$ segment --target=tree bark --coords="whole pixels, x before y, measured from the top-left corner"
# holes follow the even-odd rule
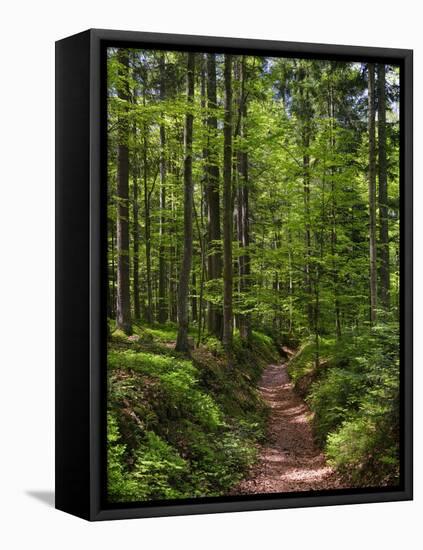
[[[138,192],[138,168],[136,156],[134,154],[133,159],[132,173],[133,183],[133,283],[134,317],[135,320],[139,320],[141,316],[140,309],[140,304],[139,273],[139,215]],[[136,137],[136,128],[134,124],[133,132]]]
[[[193,205],[192,157],[193,125],[193,116],[192,109],[194,98],[194,86],[195,54],[191,52],[187,54],[187,105],[188,109],[185,117],[184,140],[184,248],[180,274],[178,294],[178,332],[175,350],[185,352],[189,351],[188,330],[189,325],[188,310],[189,286],[190,274],[192,261],[193,229],[192,225]]]
[[[237,224],[239,245],[242,251],[239,257],[239,286],[242,299],[245,300],[249,285],[250,273],[250,265],[249,246],[250,242],[249,231],[249,195],[248,152],[242,149],[238,151],[238,170],[239,176],[237,194]],[[240,92],[239,101],[240,133],[242,147],[245,147],[246,129],[247,107],[245,88],[246,73],[246,66],[245,57],[242,57],[240,64]],[[239,315],[239,323],[240,337],[245,341],[251,340],[251,322],[249,313],[244,313]]]
[[[336,258],[338,237],[337,236],[337,205],[335,185],[334,180],[336,171],[333,165],[330,169],[331,177],[331,245],[332,267],[332,273],[334,292],[335,324],[337,339],[341,338],[342,332],[341,318],[338,286],[339,282],[338,271],[338,267]],[[334,96],[333,87],[332,83],[329,87],[328,104],[328,114],[330,118],[330,144],[332,152],[335,152],[336,141],[334,133],[335,115],[335,103]]]
[[[197,297],[197,283],[195,271],[193,269],[192,276],[192,284],[191,305],[191,313],[192,311],[191,318],[194,323],[198,320],[198,316]]]
[[[115,238],[114,223],[111,223],[110,227],[111,233],[111,252],[110,250],[111,258],[112,284],[111,309],[111,319],[116,315],[116,308],[117,304],[116,301],[117,297],[116,286],[116,279],[115,256]]]
[[[146,265],[146,289],[147,295],[146,318],[147,323],[152,323],[152,290],[151,267],[151,230],[150,207],[150,195],[148,185],[149,170],[148,167],[148,143],[147,136],[148,128],[146,123],[144,121],[143,130],[143,169],[144,191],[144,210],[145,232],[145,243]],[[144,87],[143,103],[146,104],[146,91]]]
[[[214,110],[217,108],[216,73],[216,61],[215,54],[207,54],[207,96],[208,116],[207,120],[208,138],[208,143],[205,152],[206,195],[208,214],[208,281],[218,281],[222,276],[221,236],[220,219],[219,174],[218,157],[218,153],[216,149],[217,123],[217,118]],[[220,307],[209,301],[208,308],[207,323],[209,331],[219,338],[222,338],[222,315]]]
[[[381,302],[385,309],[389,311],[390,303],[390,268],[389,245],[388,218],[388,209],[387,204],[388,200],[387,177],[386,125],[386,116],[385,65],[379,63],[378,68],[378,155],[379,159],[378,168],[379,190],[378,203],[379,201],[379,232],[380,272],[380,294]]]
[[[132,331],[130,301],[130,273],[129,250],[129,210],[128,206],[129,198],[129,161],[128,140],[129,128],[128,119],[127,110],[120,114],[118,122],[119,127],[118,132],[117,186],[117,226],[116,230],[117,236],[117,316],[116,321],[117,327],[129,335]],[[129,56],[127,50],[121,49],[118,53],[119,69],[121,81],[118,91],[118,97],[128,103],[129,100],[129,86],[128,82],[129,70]]]
[[[301,142],[303,150],[302,166],[303,170],[303,193],[305,226],[305,265],[304,280],[307,298],[307,304],[306,304],[308,323],[310,330],[314,323],[314,315],[312,302],[313,298],[311,272],[311,231],[310,208],[310,157],[309,153],[310,141],[310,125],[311,111],[309,99],[309,93],[306,87],[304,92],[307,70],[303,65],[299,70],[299,79],[301,83],[300,92],[300,107],[301,129]]]
[[[170,240],[169,253],[169,270],[168,305],[169,306],[168,313],[170,321],[177,322],[177,286],[176,281],[178,280],[177,273],[177,251],[175,235],[176,235],[176,218],[175,207],[174,192],[171,187],[170,194],[171,230],[169,233]]]
[[[164,213],[166,209],[166,159],[165,155],[166,139],[166,131],[163,122],[160,126],[160,218],[159,237],[160,241],[159,248],[159,278],[158,317],[159,323],[165,323],[167,319],[168,308],[166,302],[166,260],[164,240],[165,236],[165,222]],[[164,53],[162,53],[159,61],[160,71],[160,100],[162,101],[166,98],[165,64]]]
[[[377,263],[376,240],[376,161],[375,138],[375,67],[373,63],[368,63],[368,122],[369,144],[369,158],[368,181],[369,205],[369,257],[370,279],[370,320],[373,325],[376,321],[377,295]]]
[[[232,186],[232,56],[225,53],[224,78],[225,97],[224,104],[225,111],[224,118],[224,162],[223,185],[223,271],[224,293],[223,324],[223,345],[228,355],[231,356],[233,345],[233,309],[232,302],[233,280],[232,251],[233,215]]]

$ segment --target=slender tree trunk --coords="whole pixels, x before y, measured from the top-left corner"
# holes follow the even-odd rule
[[[340,308],[338,293],[338,267],[336,258],[337,244],[338,239],[337,234],[337,207],[336,192],[334,180],[336,171],[332,166],[330,170],[331,176],[331,245],[332,267],[332,272],[334,291],[335,321],[336,334],[338,339],[341,337],[342,331]],[[332,154],[334,154],[336,142],[334,133],[335,113],[335,104],[333,94],[333,86],[330,84],[329,93],[329,104],[328,108],[330,120],[330,143]]]
[[[111,318],[115,318],[116,314],[116,305],[117,307],[116,300],[117,296],[116,289],[116,277],[115,254],[115,244],[116,246],[115,237],[115,232],[114,230],[115,224],[111,222],[110,226],[111,238],[111,248],[110,252],[111,258],[112,285],[111,306]]]
[[[207,248],[206,235],[204,229],[204,220],[208,215],[208,209],[206,191],[205,187],[207,176],[206,171],[204,178],[201,182],[200,220],[195,209],[195,216],[201,255],[200,261],[201,265],[200,276],[199,303],[199,317],[197,337],[197,348],[202,340],[203,327],[205,326],[204,314],[206,305],[204,302],[204,286],[206,278],[206,260]],[[206,54],[201,54],[201,87],[200,91],[202,112],[205,113],[207,104],[206,91],[206,73],[207,69],[206,65],[207,59]],[[203,146],[203,158],[206,163],[208,152],[207,146]],[[203,125],[207,127],[207,119],[203,115]],[[194,204],[194,210],[195,208],[195,201]]]
[[[318,369],[320,362],[320,323],[321,319],[320,308],[320,274],[321,274],[319,262],[315,262],[315,266],[314,301],[314,325],[315,345],[315,349],[314,353],[315,357],[315,368]],[[323,241],[324,243],[323,234],[323,229],[319,232],[316,231],[315,241],[316,239],[316,248],[319,247],[320,251],[320,263],[323,263]]]
[[[166,208],[166,159],[165,155],[166,139],[166,131],[163,122],[160,126],[160,225],[159,232],[160,230],[159,259],[159,294],[158,317],[159,323],[165,323],[167,319],[166,288],[166,258],[164,241],[165,235],[165,219],[164,215]],[[166,98],[165,79],[165,64],[164,53],[162,53],[160,59],[160,100],[162,101]]]
[[[293,279],[293,268],[292,266],[293,262],[292,258],[293,254],[292,249],[292,241],[291,232],[292,231],[288,230],[288,247],[289,245],[288,254],[289,280],[288,283],[289,308],[289,316],[288,333],[290,338],[292,336],[293,328],[293,296],[294,292]]]
[[[373,63],[368,63],[368,121],[369,143],[369,164],[368,179],[369,201],[369,230],[370,292],[370,320],[372,324],[376,322],[377,294],[377,264],[376,241],[376,161],[375,138],[375,67]]]
[[[128,206],[129,198],[129,159],[128,142],[129,126],[126,112],[119,116],[117,174],[117,226],[116,231],[117,237],[117,328],[128,334],[132,333],[130,299],[130,273],[129,250],[129,210]],[[121,49],[118,54],[118,60],[120,64],[119,71],[122,79],[118,92],[119,98],[127,102],[129,101],[129,87],[128,83],[129,63],[128,51]]]
[[[205,275],[206,264],[205,259],[205,239],[203,215],[201,215],[201,219],[199,220],[196,207],[195,206],[195,202],[193,202],[194,217],[195,219],[199,244],[200,248],[200,261],[201,265],[200,282],[199,300],[198,323],[197,342],[197,346],[200,344],[202,335],[203,325],[203,299]],[[195,278],[193,273],[193,285],[195,289],[196,287]],[[196,307],[194,309],[194,302],[193,305],[193,312]],[[202,204],[200,208],[203,208]],[[194,314],[193,319],[194,321]]]
[[[304,203],[305,213],[305,242],[306,252],[305,275],[305,284],[307,295],[307,311],[309,328],[313,326],[312,288],[311,275],[311,234],[310,211],[310,187],[309,164],[310,159],[308,154],[303,155],[303,168],[304,172],[303,183]],[[307,149],[309,145],[309,138],[306,134],[304,142],[304,145]]]
[[[169,256],[169,289],[168,293],[169,297],[168,301],[169,303],[169,319],[173,322],[177,322],[177,308],[176,304],[177,300],[177,291],[176,287],[177,275],[176,271],[177,265],[177,255],[175,241],[176,229],[175,206],[173,191],[171,188],[170,205],[172,229],[169,234],[170,239]]]
[[[107,315],[110,320],[114,317],[113,290],[114,281],[113,280],[114,276],[113,269],[113,237],[112,239],[113,223],[112,225],[108,219],[107,225],[108,229],[107,252],[107,303]]]
[[[135,155],[134,154],[133,163],[133,272],[134,316],[135,320],[139,320],[141,316],[140,310],[139,269],[139,216],[138,193],[138,168]],[[134,135],[137,133],[134,125]]]
[[[306,68],[300,66],[299,77],[301,84],[300,92],[301,104],[301,110],[302,128],[301,135],[303,151],[303,157],[302,161],[303,171],[303,194],[305,221],[305,253],[306,251],[304,282],[307,296],[307,315],[309,328],[313,327],[314,321],[313,305],[312,304],[313,298],[311,272],[311,231],[310,208],[310,158],[309,154],[310,138],[310,123],[311,113],[308,90],[303,91],[307,73]]]
[[[242,252],[239,257],[239,268],[240,290],[242,298],[244,301],[248,292],[250,275],[249,236],[249,206],[248,153],[242,148],[238,152],[238,169],[239,177],[237,194],[238,198],[237,218],[238,239]],[[240,63],[240,96],[239,100],[240,132],[241,141],[243,148],[247,135],[246,129],[247,107],[246,94],[245,90],[246,70],[245,56]],[[251,322],[249,313],[244,313],[239,316],[239,327],[241,339],[248,341],[251,339]]]
[[[206,194],[208,213],[208,280],[217,282],[222,276],[221,235],[220,220],[219,176],[218,155],[216,139],[217,135],[217,117],[215,111],[217,107],[216,68],[216,63],[215,54],[207,54],[207,96],[208,116],[207,120],[208,138],[208,143],[205,152]],[[222,338],[222,313],[220,307],[209,301],[208,308],[208,317],[207,322],[209,331],[219,338]]]
[[[198,318],[198,311],[197,306],[198,308],[197,299],[197,281],[195,272],[193,269],[192,276],[192,289],[191,304],[191,308],[192,314],[191,318],[193,322],[197,322]]]
[[[233,287],[232,244],[233,222],[232,179],[232,56],[225,53],[224,79],[225,95],[224,108],[225,106],[224,123],[224,158],[223,191],[223,271],[224,293],[223,324],[223,344],[227,353],[231,358],[233,343],[233,321],[232,298]]]
[[[386,139],[386,103],[385,80],[385,65],[379,63],[378,68],[378,153],[379,161],[378,165],[379,187],[379,195],[378,199],[379,205],[379,238],[380,244],[379,248],[380,254],[380,295],[382,304],[388,311],[390,307],[390,269],[389,246],[388,217],[387,162]]]
[[[145,243],[146,265],[146,286],[147,296],[146,319],[147,323],[152,323],[153,318],[152,313],[152,289],[151,266],[151,230],[150,207],[150,194],[148,186],[148,179],[149,175],[148,164],[148,143],[147,136],[148,128],[146,123],[144,123],[143,130],[143,169],[144,191],[144,210],[145,232]],[[146,105],[146,90],[144,87],[143,104]]]
[[[184,143],[184,248],[180,274],[178,294],[178,332],[175,350],[185,352],[189,351],[188,330],[189,323],[188,314],[189,281],[192,261],[193,229],[192,225],[193,205],[192,157],[193,125],[193,116],[192,109],[194,98],[194,86],[195,54],[191,52],[187,54],[187,98],[188,110],[185,118]]]

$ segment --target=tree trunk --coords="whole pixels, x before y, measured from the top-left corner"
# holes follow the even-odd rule
[[[206,196],[208,212],[208,281],[218,281],[222,276],[222,271],[220,213],[219,184],[219,177],[218,154],[216,141],[217,131],[217,117],[214,111],[217,107],[216,76],[216,63],[215,54],[207,54],[207,94],[208,116],[207,120],[208,138],[208,143],[205,152],[206,192]],[[222,336],[222,316],[221,309],[216,305],[210,302],[208,305],[208,316],[207,320],[208,330],[220,339]]]
[[[201,266],[200,271],[199,305],[197,339],[197,348],[201,342],[203,329],[205,322],[204,314],[206,305],[204,302],[204,286],[206,278],[206,262],[207,260],[205,247],[207,246],[207,236],[204,230],[204,219],[208,216],[208,211],[206,191],[206,171],[200,186],[200,218],[197,214],[194,200],[194,212],[196,223],[201,256],[200,261]],[[207,58],[206,54],[201,54],[201,80],[200,93],[202,114],[206,112],[207,101],[206,96],[206,84]],[[207,157],[207,145],[203,145],[203,158],[206,163]],[[203,125],[207,127],[207,119],[203,114]]]
[[[307,298],[307,304],[306,304],[308,323],[310,330],[314,323],[314,315],[312,302],[313,298],[311,272],[311,231],[310,208],[310,158],[309,154],[310,138],[310,124],[311,112],[309,101],[309,93],[307,89],[304,90],[307,71],[305,67],[300,67],[299,74],[299,79],[302,84],[300,89],[301,109],[300,115],[301,119],[301,139],[303,151],[302,167],[303,169],[303,193],[305,226],[305,265],[304,280]]]
[[[117,328],[128,334],[132,333],[130,300],[130,273],[129,250],[129,210],[128,206],[129,198],[129,163],[128,140],[129,128],[127,115],[125,111],[119,118],[118,141],[117,178],[117,225],[116,229],[117,237],[117,316],[116,320]],[[118,92],[119,99],[129,102],[129,86],[128,82],[129,64],[128,50],[120,49],[118,55],[120,65],[119,69],[121,80]]]
[[[171,187],[170,194],[171,227],[169,234],[170,239],[169,254],[169,276],[168,299],[169,305],[168,314],[170,321],[177,322],[177,287],[176,283],[177,279],[177,254],[175,241],[176,229],[176,224],[175,203],[173,190]]]
[[[239,177],[237,195],[238,208],[237,209],[237,225],[239,246],[243,250],[239,257],[239,276],[240,282],[239,286],[242,299],[245,300],[248,292],[250,274],[249,239],[249,192],[248,169],[248,152],[242,149],[238,151],[238,169]],[[241,84],[239,101],[240,133],[242,147],[245,147],[246,129],[247,105],[245,88],[246,72],[245,57],[242,57],[240,65],[240,80]],[[239,323],[240,337],[245,341],[251,340],[251,322],[249,313],[244,313],[239,315]]]
[[[224,120],[224,163],[223,186],[223,269],[224,295],[223,322],[223,345],[230,358],[232,353],[233,341],[233,322],[232,299],[233,284],[232,247],[233,217],[232,190],[232,56],[225,53],[224,79],[225,97],[224,105],[225,109]]]
[[[193,207],[192,155],[193,127],[193,118],[192,107],[194,99],[194,86],[195,54],[191,52],[187,54],[187,102],[188,110],[185,117],[184,140],[184,248],[180,274],[178,294],[178,332],[175,350],[185,352],[189,351],[188,332],[189,321],[188,314],[189,283],[192,259],[193,231],[192,223]]]
[[[149,175],[148,164],[148,143],[147,136],[148,128],[146,123],[144,121],[143,130],[143,169],[144,191],[144,210],[145,232],[145,243],[146,265],[146,286],[147,296],[146,319],[147,323],[152,323],[153,318],[152,313],[152,290],[151,267],[151,230],[150,207],[150,194],[148,186],[148,179]],[[143,104],[146,105],[146,90],[144,86]]]
[[[334,180],[336,171],[333,165],[330,169],[331,177],[331,245],[332,267],[332,273],[334,292],[335,324],[336,333],[338,340],[341,336],[342,332],[338,285],[338,267],[336,257],[338,237],[337,236],[337,205],[335,185]],[[330,118],[330,144],[332,152],[335,152],[335,148],[336,142],[334,133],[335,115],[335,104],[332,83],[329,88],[328,107],[328,114]]]
[[[385,81],[385,65],[379,63],[378,68],[378,152],[379,162],[378,166],[379,188],[379,195],[378,199],[379,205],[379,236],[380,244],[379,248],[380,254],[380,296],[382,304],[386,310],[389,310],[390,304],[390,270],[389,247],[388,220],[388,209],[387,204],[388,200],[387,177],[386,125],[386,104]]]
[[[191,318],[194,323],[198,320],[197,299],[197,283],[195,271],[193,269],[192,276],[192,286],[191,305],[191,309],[192,313]]]
[[[110,252],[111,258],[111,272],[112,278],[111,276],[112,283],[111,306],[111,318],[115,318],[116,314],[116,308],[117,304],[116,302],[117,298],[116,285],[116,277],[115,254],[115,248],[116,244],[115,239],[115,233],[114,229],[116,225],[112,222],[110,225],[111,239],[111,248]]]
[[[368,181],[369,203],[369,233],[370,287],[370,320],[372,324],[376,322],[377,294],[377,265],[376,242],[376,171],[375,138],[375,67],[373,63],[368,63],[368,122],[369,144],[369,160]]]
[[[160,240],[159,249],[159,292],[158,319],[159,323],[165,323],[167,319],[168,308],[166,302],[166,258],[164,241],[165,235],[165,222],[164,213],[166,209],[166,159],[165,155],[166,139],[166,131],[163,122],[160,126],[160,217],[159,236]],[[162,53],[160,59],[160,100],[163,101],[166,96],[165,66],[164,53]]]
[[[312,303],[312,295],[311,270],[311,234],[310,211],[310,188],[309,165],[309,155],[305,154],[303,157],[303,168],[304,172],[303,181],[304,205],[305,211],[305,242],[306,252],[305,275],[305,286],[307,294],[307,311],[309,328],[313,325],[313,319],[314,319]],[[307,149],[309,145],[309,138],[307,133],[304,140],[304,145]]]
[[[139,320],[141,316],[140,310],[139,269],[139,216],[138,193],[138,168],[135,155],[134,154],[133,163],[133,172],[132,170],[133,178],[133,272],[134,316],[135,320]],[[134,137],[136,133],[136,129],[134,124]]]

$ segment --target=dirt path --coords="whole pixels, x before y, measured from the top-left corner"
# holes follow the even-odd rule
[[[310,411],[304,401],[295,393],[285,364],[268,365],[264,371],[259,388],[263,398],[271,408],[268,429],[268,442],[261,450],[258,463],[251,473],[249,478],[245,479],[236,488],[233,494],[276,493],[329,489],[341,487],[341,483],[332,469],[327,464],[324,456],[314,443],[309,420]]]

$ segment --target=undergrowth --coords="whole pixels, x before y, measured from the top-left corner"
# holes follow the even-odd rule
[[[257,443],[263,439],[267,410],[255,388],[264,366],[278,356],[271,339],[260,333],[253,333],[251,346],[247,347],[235,336],[235,363],[228,369],[220,342],[209,336],[203,345],[193,350],[189,359],[173,351],[172,342],[176,335],[175,327],[170,325],[161,327],[136,328],[134,337],[127,338],[124,334],[114,333],[109,346],[108,360],[109,376],[108,395],[108,492],[111,502],[136,501],[222,495],[238,482],[256,459]]]
[[[389,324],[365,333],[346,335],[339,339],[320,340],[318,354],[320,362],[316,363],[316,343],[311,340],[305,342],[291,361],[288,369],[297,389],[306,399],[312,412],[312,422],[317,442],[323,447],[331,464],[354,486],[378,486],[397,485],[399,477],[399,365],[398,333],[394,324]]]

